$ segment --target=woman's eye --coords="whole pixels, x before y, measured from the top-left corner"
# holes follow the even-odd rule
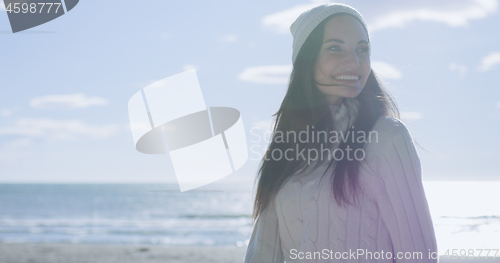
[[[330,47],[329,49],[333,51],[340,51],[340,46],[335,45],[335,46]]]
[[[359,48],[358,50],[359,52],[368,53],[370,52],[370,49],[367,47],[363,48]]]

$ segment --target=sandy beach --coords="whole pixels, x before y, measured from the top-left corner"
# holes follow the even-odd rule
[[[246,248],[209,246],[203,247],[175,247],[138,245],[82,244],[30,243],[0,243],[0,263],[161,263],[242,263]],[[440,263],[452,263],[493,262],[500,263],[500,257],[495,258],[455,259],[440,257]]]
[[[229,247],[174,247],[156,246],[130,245],[64,244],[42,243],[0,243],[0,263],[144,263],[228,263],[243,262],[243,258],[245,253],[245,248]]]

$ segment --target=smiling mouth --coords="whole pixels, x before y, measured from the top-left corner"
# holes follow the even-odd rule
[[[338,76],[334,76],[332,77],[336,80],[359,80],[360,78],[360,76],[358,75],[336,75]]]

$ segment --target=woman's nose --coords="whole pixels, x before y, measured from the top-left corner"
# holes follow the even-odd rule
[[[346,53],[344,58],[343,65],[346,70],[354,70],[358,68],[360,64],[359,61],[359,59],[355,51],[351,51]]]

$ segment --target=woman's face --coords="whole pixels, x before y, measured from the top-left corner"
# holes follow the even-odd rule
[[[370,61],[370,46],[366,32],[362,24],[355,17],[345,14],[335,16],[325,23],[323,44],[321,45],[319,54],[315,64],[314,75],[316,83],[325,84],[331,86],[320,85],[316,84],[317,88],[326,96],[329,104],[338,104],[343,97],[352,98],[356,97],[360,94],[364,87],[371,70]]]

